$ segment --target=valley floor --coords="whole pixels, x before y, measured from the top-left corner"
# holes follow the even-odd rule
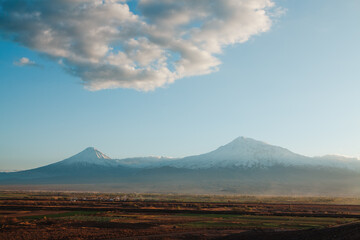
[[[0,239],[150,239],[300,239],[360,239],[360,205],[352,204],[336,204],[328,198],[267,198],[245,196],[231,197],[222,196],[158,195],[83,193],[37,192],[0,192]],[[325,205],[326,200],[331,203]]]

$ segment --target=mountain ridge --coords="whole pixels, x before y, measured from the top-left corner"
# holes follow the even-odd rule
[[[352,158],[328,156],[322,157],[307,157],[290,151],[286,149],[249,138],[240,137],[210,152],[178,159],[162,157],[147,157],[119,159],[112,159],[95,148],[90,147],[77,154],[59,162],[33,169],[9,173],[0,173],[0,186],[26,186],[22,188],[33,190],[33,184],[36,189],[57,190],[103,191],[156,192],[220,194],[303,194],[355,194],[360,196],[360,161]]]
[[[120,166],[134,168],[148,168],[169,167],[193,169],[203,169],[217,167],[230,167],[243,167],[247,168],[254,167],[269,167],[274,165],[293,166],[316,166],[352,168],[356,165],[356,169],[360,170],[360,161],[355,158],[333,155],[329,155],[310,157],[295,153],[285,148],[273,145],[247,137],[239,136],[229,143],[219,147],[216,149],[207,153],[179,158],[148,156],[150,157],[136,157],[120,159],[112,159],[100,151],[93,147],[88,147],[82,151],[64,160],[47,165],[42,167],[57,165],[70,165],[74,164],[79,165]]]

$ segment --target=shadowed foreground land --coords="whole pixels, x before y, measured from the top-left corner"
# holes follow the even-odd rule
[[[200,196],[182,195],[132,194],[76,193],[22,192],[0,192],[0,239],[360,239],[360,206],[357,199],[325,198],[258,197],[244,196],[218,196],[204,195]]]

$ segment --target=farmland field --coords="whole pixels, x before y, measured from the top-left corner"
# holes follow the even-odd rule
[[[316,197],[312,198],[241,196],[179,195],[141,194],[121,194],[58,192],[0,192],[0,239],[360,239],[360,206],[357,199],[343,198],[326,198]]]

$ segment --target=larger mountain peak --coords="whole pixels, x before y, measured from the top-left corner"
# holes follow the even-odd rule
[[[224,146],[231,146],[252,145],[257,145],[255,146],[263,145],[263,146],[265,145],[270,146],[270,145],[264,142],[250,138],[242,136],[240,136]]]
[[[206,168],[219,167],[223,168],[240,167],[266,166],[283,165],[298,165],[309,164],[311,163],[311,159],[305,157],[294,153],[284,148],[268,144],[267,143],[250,138],[242,137],[238,137],[229,143],[209,153],[184,158],[174,162],[175,167],[196,169],[199,168]]]

